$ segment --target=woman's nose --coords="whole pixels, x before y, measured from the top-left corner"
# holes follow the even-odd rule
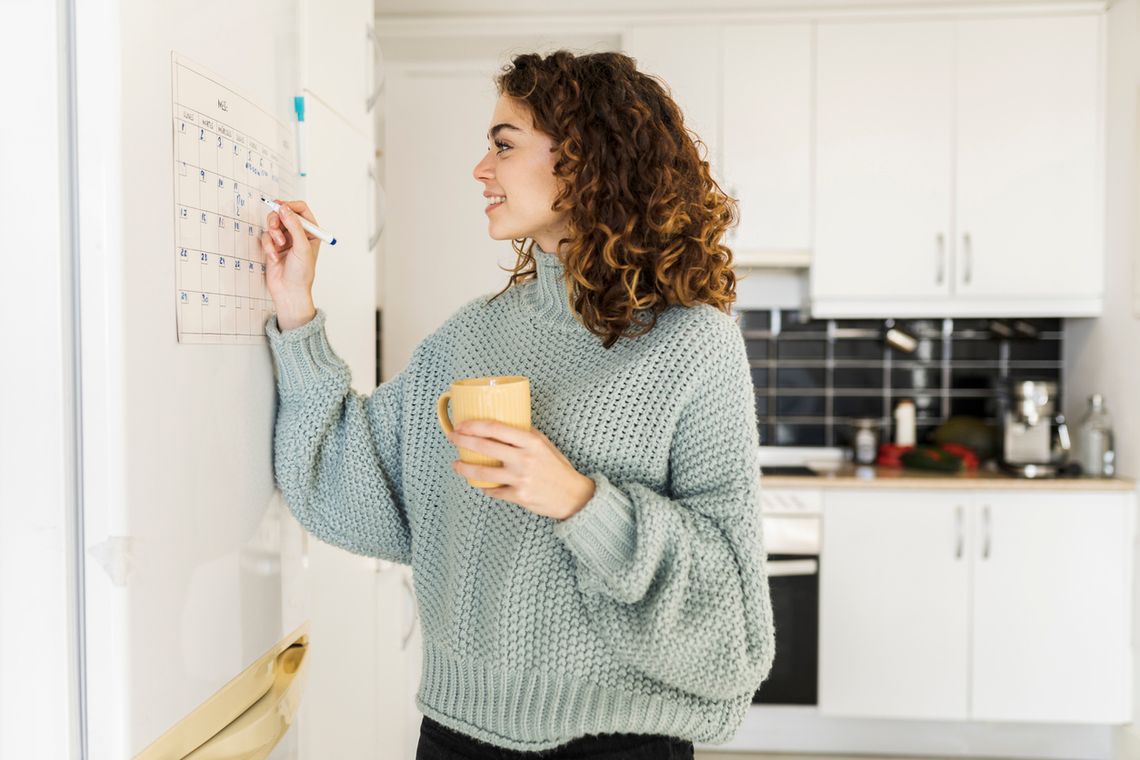
[[[473,175],[476,180],[489,179],[493,176],[490,169],[491,165],[491,155],[489,151],[475,166],[473,170]]]

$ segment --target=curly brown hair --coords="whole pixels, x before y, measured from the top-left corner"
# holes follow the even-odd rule
[[[589,330],[603,338],[607,350],[622,336],[636,337],[648,333],[668,306],[708,303],[729,314],[736,297],[732,250],[722,243],[723,233],[738,221],[737,200],[725,194],[710,173],[705,143],[684,125],[682,112],[660,79],[638,71],[634,58],[613,51],[576,55],[562,49],[543,57],[534,53],[515,56],[494,79],[498,92],[528,105],[536,129],[552,137],[557,155],[553,170],[560,188],[551,210],[568,212],[566,251],[563,261],[567,276],[577,283],[572,307]],[[523,237],[511,243],[519,258],[508,283],[492,300],[514,285],[536,277],[533,241]]]

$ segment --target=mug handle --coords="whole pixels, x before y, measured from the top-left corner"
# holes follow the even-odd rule
[[[440,395],[437,404],[437,413],[440,424],[444,431],[448,433],[454,432],[454,428],[448,413],[448,403],[451,397],[451,391],[447,391]]]

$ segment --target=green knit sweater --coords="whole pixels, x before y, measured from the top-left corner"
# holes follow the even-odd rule
[[[533,751],[555,747],[582,735],[612,732],[663,734],[699,742],[724,743],[734,736],[774,658],[774,632],[760,521],[758,439],[752,382],[742,334],[732,317],[708,305],[668,308],[650,333],[605,348],[572,311],[559,258],[535,246],[538,279],[515,285],[493,302],[485,295],[470,301],[418,345],[404,370],[364,397],[350,389],[350,371],[327,342],[323,309],[310,323],[281,333],[274,316],[266,323],[279,393],[273,446],[276,481],[297,520],[317,538],[359,554],[412,565],[423,630],[423,669],[416,704],[425,715],[464,734],[504,748]],[[581,473],[594,479],[597,492],[581,511],[564,521],[545,517],[471,487],[449,464],[459,456],[438,425],[435,401],[454,379],[486,375],[526,375],[532,387],[532,421]]]

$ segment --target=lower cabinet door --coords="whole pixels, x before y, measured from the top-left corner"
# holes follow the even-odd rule
[[[972,718],[976,720],[1123,723],[1131,722],[1130,682],[1133,672],[1130,638],[1130,584],[1133,526],[1131,493],[1034,492],[977,494],[973,499],[978,521],[971,546],[974,568],[972,686]]]
[[[895,490],[830,491],[825,494],[820,582],[819,708],[824,715],[895,718],[966,719],[969,665],[969,509],[964,494]]]

